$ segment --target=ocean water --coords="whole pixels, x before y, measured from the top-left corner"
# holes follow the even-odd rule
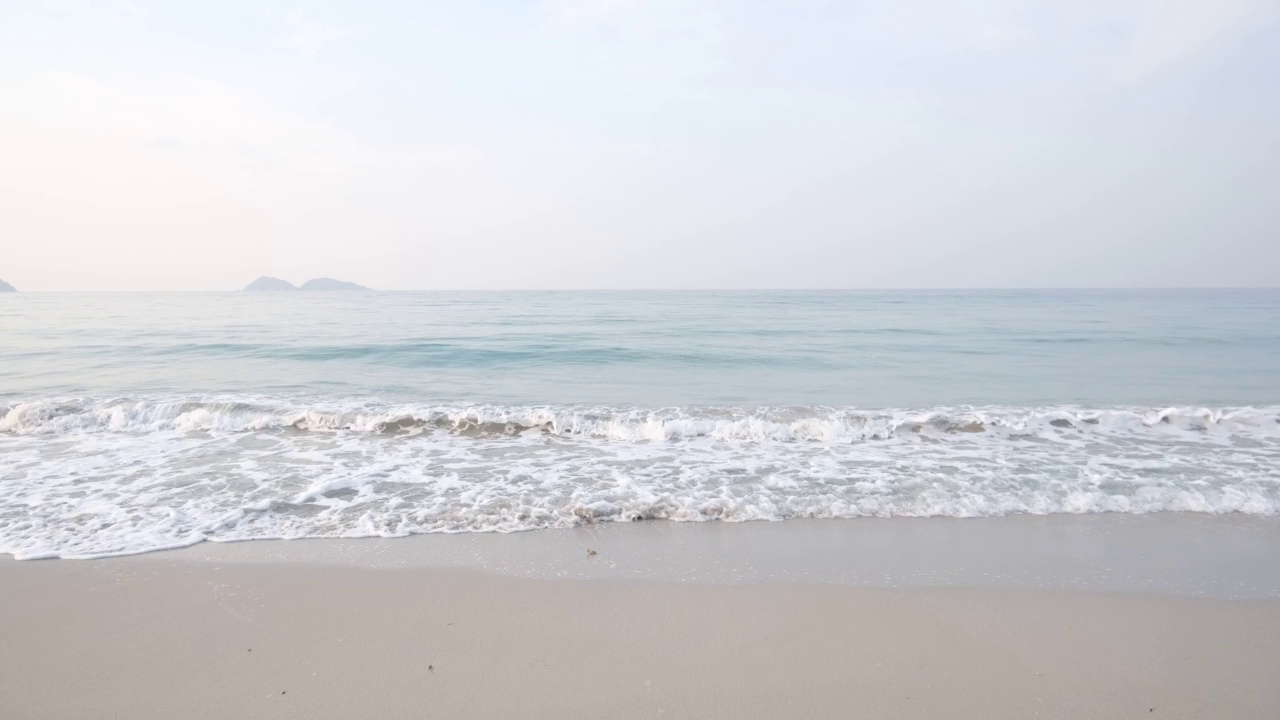
[[[0,295],[0,551],[22,558],[108,556],[222,540],[528,530],[615,521],[720,521],[1158,511],[1280,515],[1280,290],[1217,291],[741,292],[34,294]]]

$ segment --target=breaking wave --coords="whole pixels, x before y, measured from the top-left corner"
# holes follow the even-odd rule
[[[1159,432],[1166,438],[1169,430],[1280,438],[1280,408],[1188,408],[1091,410],[1071,407],[1041,408],[939,408],[920,410],[865,410],[817,407],[734,409],[707,408],[627,409],[559,407],[433,406],[377,406],[365,403],[296,404],[264,399],[146,399],[70,400],[38,400],[0,407],[0,432],[21,435],[111,432],[132,434],[169,431],[229,433],[286,429],[315,432],[350,432],[404,434],[440,430],[466,435],[511,435],[533,431],[555,435],[592,437],[624,441],[666,441],[708,437],[726,441],[808,441],[819,442],[885,439],[905,433],[995,433],[1007,436],[1077,430],[1109,434]]]
[[[21,557],[100,557],[213,541],[267,538],[394,536],[431,532],[518,531],[616,520],[729,521],[906,516],[976,517],[1016,513],[1161,512],[1280,514],[1280,407],[1198,408],[962,407],[874,410],[828,407],[705,408],[395,405],[364,401],[242,397],[52,398],[0,404],[0,550]]]

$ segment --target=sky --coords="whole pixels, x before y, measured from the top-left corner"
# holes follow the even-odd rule
[[[329,275],[384,289],[1089,287],[1279,286],[1280,260],[1280,0],[1076,0],[1069,2],[938,0],[570,0],[330,3],[9,1],[0,4],[0,277],[23,290],[230,290],[266,274],[294,281]]]

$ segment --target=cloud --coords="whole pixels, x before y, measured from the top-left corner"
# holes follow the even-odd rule
[[[633,80],[659,83],[700,79],[719,73],[727,68],[725,16],[716,0],[547,0],[544,5],[546,27],[591,57],[595,66],[615,71]]]
[[[1263,13],[1262,3],[1257,0],[1140,0],[1139,19],[1132,46],[1116,70],[1116,80],[1124,83],[1137,81],[1163,68],[1212,45],[1248,24],[1266,23],[1274,13]]]
[[[602,26],[616,25],[624,22],[641,10],[643,0],[547,0],[546,11],[553,26],[563,31],[576,31],[593,29]]]
[[[334,219],[316,210],[338,205],[353,174],[378,162],[369,149],[327,123],[300,114],[260,94],[194,74],[163,70],[146,73],[77,73],[47,70],[10,83],[0,80],[0,94],[10,101],[0,114],[0,211],[10,232],[29,241],[10,252],[10,260],[49,287],[150,287],[170,289],[213,286],[238,284],[256,258],[271,256],[273,242],[297,236],[337,245]],[[75,256],[75,263],[56,259]]]
[[[1028,29],[1012,23],[1004,24],[996,22],[991,22],[974,26],[968,29],[970,44],[976,48],[988,50],[1000,50],[1023,45],[1033,37]]]
[[[584,33],[603,31],[624,37],[654,39],[693,38],[707,39],[711,35],[720,35],[723,18],[718,3],[711,0],[547,0],[545,7],[551,26],[559,31]]]
[[[351,34],[349,29],[323,23],[313,19],[298,11],[293,11],[286,15],[285,20],[287,32],[277,38],[277,44],[303,53],[314,54]]]
[[[359,146],[327,124],[298,115],[259,94],[209,78],[165,69],[143,74],[111,73],[78,73],[52,70],[33,74],[17,82],[0,85],[0,92],[15,102],[14,109],[0,117],[0,126],[26,127],[27,131],[108,144],[205,153],[210,163],[246,154],[310,171],[318,171],[335,162],[346,163],[360,155]]]

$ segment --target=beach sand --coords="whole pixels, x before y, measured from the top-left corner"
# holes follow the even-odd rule
[[[0,718],[351,718],[873,718],[1276,718],[1280,709],[1280,600],[1006,586],[871,586],[821,582],[674,582],[654,572],[637,579],[613,577],[528,578],[429,561],[401,562],[452,542],[471,548],[515,547],[538,534],[476,538],[242,543],[96,561],[0,561]],[[648,531],[623,527],[598,536],[564,533],[531,544],[575,550],[564,566],[608,567],[610,554],[626,552]],[[804,534],[805,524],[678,530],[682,543],[722,544],[726,535]],[[580,545],[602,542],[590,559]],[[810,525],[820,535],[839,525]]]

